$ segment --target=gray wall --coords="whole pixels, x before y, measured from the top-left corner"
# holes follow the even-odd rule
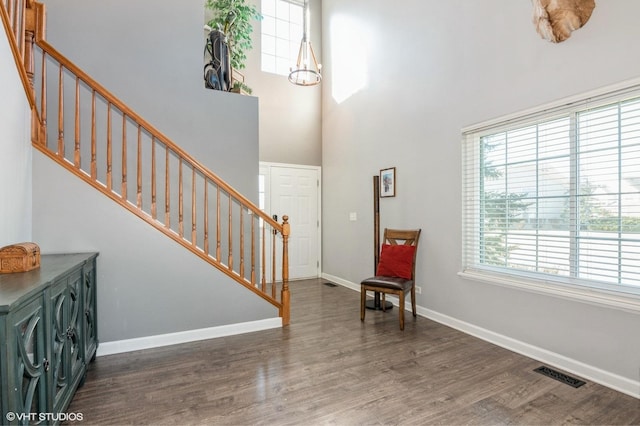
[[[162,132],[253,201],[257,199],[258,149],[258,98],[204,89],[202,70],[203,54],[202,34],[203,0],[189,0],[177,2],[168,0],[115,0],[106,2],[95,0],[46,0],[47,12],[47,40],[56,48]]]
[[[11,244],[28,241],[32,239],[31,218],[32,211],[31,196],[31,171],[30,110],[26,95],[17,70],[4,27],[0,32],[0,91],[2,98],[0,105],[0,169],[0,247]]]
[[[202,73],[202,1],[137,0],[133,1],[47,0],[47,38],[50,43],[175,142],[250,199],[257,202],[258,146],[258,99],[204,89]],[[112,202],[38,154],[34,159],[33,175],[34,183],[34,237],[45,253],[72,251],[99,251],[99,292],[100,340],[105,342],[277,317],[277,310],[260,298],[229,279]]]
[[[373,271],[371,178],[383,168],[397,166],[397,197],[381,199],[381,227],[423,228],[416,274],[423,291],[416,302],[429,310],[637,382],[640,378],[640,315],[462,279],[457,274],[461,269],[461,128],[483,121],[540,105],[565,97],[639,76],[640,57],[627,49],[640,39],[640,2],[629,0],[599,2],[588,24],[564,43],[552,44],[539,38],[531,22],[532,8],[530,1],[490,0],[479,2],[464,0],[408,0],[397,8],[382,0],[323,0],[323,51],[326,81],[323,86],[323,272],[356,284]],[[359,88],[363,87],[338,104],[337,88]],[[353,64],[332,61],[333,57],[360,58]],[[352,37],[341,37],[335,29],[346,25]],[[358,221],[349,221],[349,212],[357,212]],[[340,54],[355,41],[359,47]]]
[[[261,320],[278,316],[277,310],[250,291],[231,280],[211,266],[89,186],[36,150],[34,154],[34,234],[44,253],[98,251],[98,309],[100,341],[104,343],[134,338]]]

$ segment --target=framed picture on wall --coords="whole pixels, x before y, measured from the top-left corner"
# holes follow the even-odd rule
[[[396,167],[393,167],[380,170],[380,197],[394,197],[396,193]]]

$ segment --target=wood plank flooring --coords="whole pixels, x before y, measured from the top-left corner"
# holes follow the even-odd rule
[[[396,307],[387,313],[368,311],[364,324],[359,319],[359,294],[347,288],[324,286],[324,279],[292,282],[292,321],[289,327],[123,354],[100,357],[91,365],[84,386],[78,390],[67,412],[83,413],[84,424],[221,425],[321,425],[534,424],[640,424],[640,400],[628,396],[591,382],[576,389],[533,371],[540,363],[421,317],[415,319],[407,312],[405,330],[399,331]]]

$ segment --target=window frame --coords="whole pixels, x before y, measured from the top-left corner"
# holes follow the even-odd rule
[[[263,16],[260,35],[261,39],[260,64],[260,68],[262,72],[283,76],[288,76],[291,67],[295,65],[302,36],[304,16],[304,5],[302,0],[275,0],[275,9],[272,15],[264,10],[260,11]],[[278,2],[289,3],[289,8],[286,19],[278,13]],[[299,25],[290,15],[291,11],[291,7],[299,8],[300,16],[301,20]],[[274,52],[265,52],[265,48],[266,44],[265,37],[273,38],[273,46]],[[278,49],[282,47],[285,43],[289,45],[289,55],[286,57],[278,54]],[[266,34],[265,30],[270,19],[274,19],[274,34]],[[265,55],[274,59],[273,69],[265,69]],[[288,61],[286,72],[278,70],[281,66],[278,62],[284,60]],[[283,37],[277,33],[282,32],[282,25],[287,27],[288,37]],[[299,37],[294,37],[293,31],[294,27],[300,27],[300,32]],[[261,0],[261,9],[264,9],[264,0]]]
[[[635,79],[572,97],[559,100],[555,102],[463,128],[462,134],[462,265],[458,275],[466,279],[578,301],[615,308],[635,313],[640,312],[640,287],[624,286],[583,279],[572,276],[557,276],[503,267],[499,268],[481,264],[475,260],[479,257],[481,218],[481,202],[479,194],[482,179],[481,170],[480,140],[483,135],[494,134],[508,129],[521,128],[545,121],[550,121],[564,116],[574,121],[581,111],[591,110],[632,97],[640,97],[640,79]],[[575,158],[571,158],[571,167],[575,167]],[[573,122],[572,131],[576,129]],[[541,160],[537,157],[536,162]]]

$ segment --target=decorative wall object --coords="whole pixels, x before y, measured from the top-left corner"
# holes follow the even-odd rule
[[[538,33],[545,39],[554,43],[559,43],[569,38],[572,32],[584,26],[589,19],[595,6],[595,0],[532,0],[534,8],[533,15],[533,22]]]
[[[395,197],[396,191],[396,170],[395,166],[390,168],[380,170],[380,197]]]

